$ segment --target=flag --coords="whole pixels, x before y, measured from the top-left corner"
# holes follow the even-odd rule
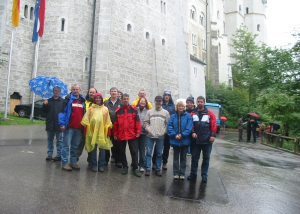
[[[20,0],[13,0],[12,13],[12,25],[13,27],[17,27],[19,26],[19,22],[20,6]]]
[[[36,42],[37,41],[39,36],[42,37],[43,35],[44,28],[45,10],[45,1],[47,0],[36,0],[35,10],[34,13],[35,19],[33,31],[32,42]]]

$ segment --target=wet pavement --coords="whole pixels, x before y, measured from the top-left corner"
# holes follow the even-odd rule
[[[121,176],[121,170],[110,164],[105,168],[104,173],[90,171],[87,166],[85,151],[78,164],[82,168],[78,171],[67,172],[60,169],[60,162],[46,162],[46,133],[43,125],[34,125],[30,126],[0,126],[0,213],[152,213],[300,213],[300,156],[295,155],[278,150],[256,143],[237,142],[238,133],[221,133],[213,146],[209,171],[208,183],[202,183],[199,175],[197,181],[180,180],[173,180],[172,167],[173,152],[171,151],[167,170],[163,172],[163,177],[158,177],[153,173],[148,177],[137,178],[131,174]],[[188,157],[186,176],[190,173],[190,155]],[[127,157],[131,157],[128,152]]]

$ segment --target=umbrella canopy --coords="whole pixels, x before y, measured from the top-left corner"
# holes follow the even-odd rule
[[[260,118],[261,117],[257,114],[253,112],[252,113],[248,113],[248,115],[249,115],[256,118]]]
[[[227,118],[223,116],[221,116],[220,119],[223,120],[227,120]]]
[[[68,93],[67,85],[66,85],[56,77],[39,76],[35,78],[34,78],[29,81],[30,90],[34,92],[36,94],[44,98],[48,98],[52,96],[53,96],[53,88],[56,86],[60,87],[61,91],[60,95],[61,97],[67,95]]]

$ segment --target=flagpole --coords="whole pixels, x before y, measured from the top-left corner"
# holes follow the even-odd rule
[[[39,38],[39,36],[35,45],[35,56],[34,61],[33,76],[32,78],[35,78],[37,74],[37,69],[38,59],[39,43],[40,39]],[[32,94],[32,107],[31,112],[30,119],[33,123],[34,113],[34,105],[35,95],[33,91]]]
[[[9,63],[7,77],[7,84],[6,93],[5,108],[4,114],[3,118],[6,119],[7,119],[7,115],[8,103],[9,87],[10,83],[10,79],[11,63],[12,55],[13,39],[13,33],[14,29],[12,29],[11,34],[10,52],[9,57]]]

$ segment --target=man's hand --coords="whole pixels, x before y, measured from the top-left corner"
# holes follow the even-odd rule
[[[211,136],[209,140],[212,144],[215,140],[215,137],[213,137]]]
[[[181,134],[177,134],[179,135],[176,135],[175,139],[180,140],[182,138]]]
[[[66,130],[65,126],[61,126],[63,127],[60,127],[61,131],[65,132]]]
[[[114,136],[114,139],[117,140],[117,136]]]
[[[137,138],[141,135],[139,134],[137,134],[136,137]]]
[[[44,102],[45,106],[46,105],[48,104],[48,100],[47,98]]]
[[[193,133],[192,136],[193,138],[197,138],[197,134],[195,133]]]

